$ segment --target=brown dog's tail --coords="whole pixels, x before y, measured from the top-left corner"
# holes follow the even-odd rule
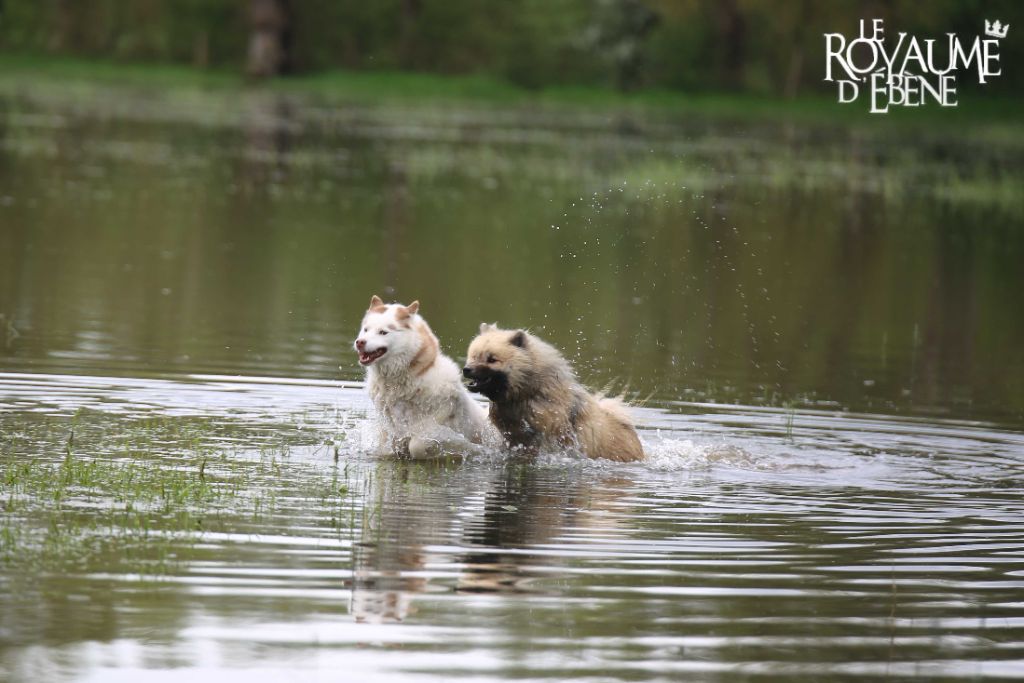
[[[617,391],[615,387],[622,381],[616,379],[612,379],[604,387],[593,395],[599,401],[606,397],[618,399],[627,408],[645,407],[654,395],[653,389],[650,393],[642,397],[630,389],[630,381],[626,380],[621,389]]]
[[[624,400],[619,397],[598,397],[598,404],[602,409],[617,421],[625,425],[632,427],[634,423],[632,416]]]

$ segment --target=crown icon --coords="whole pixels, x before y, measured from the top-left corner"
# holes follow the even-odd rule
[[[985,34],[992,37],[1001,39],[1006,37],[1010,24],[1002,25],[998,19],[993,23],[986,19],[985,22]]]

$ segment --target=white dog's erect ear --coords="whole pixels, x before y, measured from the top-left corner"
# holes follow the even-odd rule
[[[384,306],[384,303],[379,296],[373,295],[370,301],[369,308],[372,309],[382,307]]]
[[[489,331],[496,329],[496,323],[489,324],[484,322],[480,324],[479,332],[482,334]]]
[[[407,310],[410,315],[414,315],[418,312],[420,305],[419,300],[414,301],[406,307]]]

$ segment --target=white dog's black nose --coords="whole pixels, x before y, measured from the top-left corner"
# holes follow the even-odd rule
[[[362,339],[357,339],[355,343],[356,348],[361,351],[365,348],[366,345],[366,341]]]

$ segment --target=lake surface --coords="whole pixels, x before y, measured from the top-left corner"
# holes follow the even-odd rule
[[[342,106],[278,94],[7,86],[0,99],[0,676],[15,681],[218,680],[579,680],[810,681],[1015,679],[1024,673],[1024,271],[1024,142],[1016,129],[841,128],[524,109]],[[447,351],[459,360],[481,320],[530,328],[565,350],[589,385],[624,391],[634,399],[647,461],[625,465],[550,455],[527,463],[496,452],[462,461],[400,462],[373,458],[367,448],[373,418],[350,341],[373,293],[407,302],[417,298]]]

